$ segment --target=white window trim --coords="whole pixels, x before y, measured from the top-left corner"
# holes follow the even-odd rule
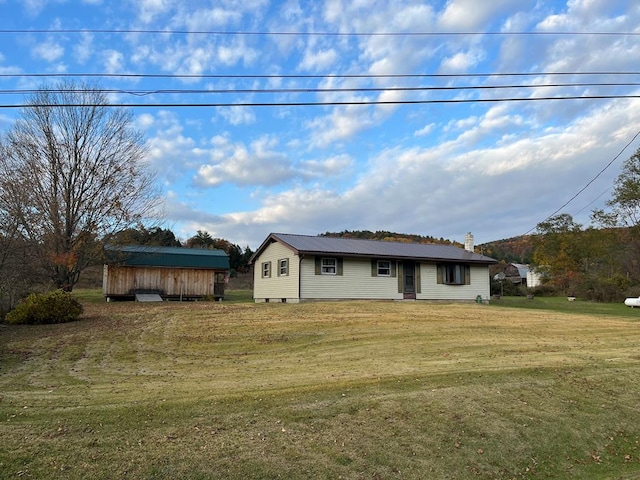
[[[283,259],[278,260],[278,272],[279,276],[288,276],[289,274],[289,258],[285,258]]]
[[[323,275],[337,275],[337,269],[338,265],[337,258],[333,257],[321,257],[320,273]],[[325,261],[332,261],[334,264],[325,264]],[[333,269],[333,272],[327,270],[329,269]]]
[[[378,260],[377,263],[377,276],[386,277],[391,277],[391,261],[382,260]],[[385,263],[389,266],[385,267],[381,267],[381,263]],[[387,273],[381,273],[381,270],[387,270]]]
[[[268,261],[262,263],[262,278],[270,278],[271,276],[271,263],[272,262]]]

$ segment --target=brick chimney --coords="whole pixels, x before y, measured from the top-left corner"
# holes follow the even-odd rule
[[[465,245],[464,247],[466,251],[468,251],[472,253],[474,252],[474,238],[470,231],[468,232],[465,237]]]

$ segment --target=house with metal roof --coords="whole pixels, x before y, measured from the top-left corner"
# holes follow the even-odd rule
[[[401,300],[405,299],[488,302],[490,297],[490,282],[489,265],[498,262],[494,259],[474,252],[472,234],[466,234],[465,249],[450,245],[391,242],[318,236],[271,233],[256,251],[250,261],[254,268],[254,301],[259,302],[298,302],[312,300],[369,299]]]
[[[229,271],[229,260],[227,254],[221,250],[194,249],[177,247],[133,246],[123,246],[107,245],[104,250],[105,260],[103,271],[103,293],[107,301],[119,299],[141,300],[185,300],[205,298],[223,299],[224,289]]]

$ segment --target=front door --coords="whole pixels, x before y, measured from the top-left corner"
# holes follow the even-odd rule
[[[403,264],[403,298],[408,299],[416,299],[415,273],[415,263],[404,261]]]

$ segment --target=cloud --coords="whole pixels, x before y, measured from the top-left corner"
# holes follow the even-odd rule
[[[232,125],[236,126],[241,125],[249,125],[255,123],[256,117],[253,111],[250,107],[242,106],[238,106],[236,107],[219,107],[217,110],[220,115]]]
[[[35,17],[39,15],[44,9],[48,2],[48,0],[23,0],[23,5],[25,10],[30,17]]]
[[[318,147],[326,147],[337,142],[348,140],[358,133],[374,124],[370,108],[362,105],[351,105],[332,109],[331,113],[321,117],[317,117],[307,122],[306,128],[310,133],[311,145]]]
[[[82,33],[81,39],[73,48],[74,53],[75,57],[80,64],[84,64],[91,58],[94,53],[94,48],[93,43],[94,35],[88,32]]]
[[[352,170],[355,163],[352,157],[346,154],[340,154],[317,160],[307,160],[300,162],[299,167],[303,177],[310,179],[324,179],[329,181],[334,178],[348,175]]]
[[[111,49],[110,49],[103,52],[103,58],[105,71],[108,73],[119,73],[125,71],[124,62],[124,56],[121,52]]]
[[[456,31],[475,32],[480,31],[490,23],[492,19],[499,18],[506,13],[517,10],[521,10],[530,8],[535,4],[535,0],[493,0],[489,2],[478,2],[474,0],[449,0],[443,12],[439,15],[438,24],[441,29],[447,31]]]
[[[161,111],[155,115],[147,114],[140,115],[136,120],[136,124],[152,134],[147,140],[147,144],[151,166],[156,169],[161,180],[167,183],[174,182],[183,176],[185,172],[196,167],[206,153],[198,147],[197,142],[189,136],[184,134],[184,129],[175,114],[167,111]]]
[[[140,0],[134,3],[138,11],[138,18],[142,23],[148,24],[158,17],[163,15],[171,11],[173,7],[173,2],[169,0]]]
[[[211,151],[209,162],[201,165],[198,169],[194,182],[197,186],[215,187],[227,182],[242,186],[251,185],[259,185],[272,186],[291,179],[293,175],[290,162],[286,156],[275,149],[277,142],[273,137],[265,136],[252,142],[248,149],[245,145],[238,143],[231,143],[220,137],[216,137],[214,141],[215,149]]]
[[[440,71],[444,73],[465,72],[473,71],[471,70],[484,60],[485,54],[483,51],[476,49],[472,51],[459,52],[443,59],[441,63]]]
[[[314,51],[316,52],[306,51],[299,68],[303,71],[321,71],[330,67],[336,62],[338,55],[334,49],[325,49],[327,50]]]
[[[426,136],[430,134],[434,129],[436,125],[434,124],[436,123],[431,123],[426,125],[422,128],[414,132],[414,135],[419,137],[422,136]]]
[[[49,39],[41,43],[36,44],[32,49],[32,56],[36,58],[44,60],[48,62],[54,62],[60,59],[64,55],[65,51],[63,46],[59,43],[51,39]]]

